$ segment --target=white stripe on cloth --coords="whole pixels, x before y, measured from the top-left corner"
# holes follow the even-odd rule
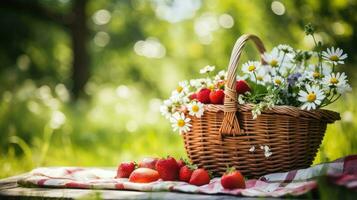
[[[343,169],[344,163],[342,162],[338,162],[336,163],[329,163],[321,164],[305,169],[298,170],[298,171],[294,179],[294,181],[301,181],[310,180],[319,176],[330,174],[338,175],[343,173]]]
[[[330,174],[338,175],[343,173],[343,169],[344,163],[343,161],[341,162],[334,162],[321,164],[310,167],[311,168],[297,170],[297,172],[295,176],[292,181],[301,181],[310,180],[319,176]],[[260,180],[264,180],[264,179],[268,182],[282,182],[286,180],[289,173],[287,172],[283,172],[285,173],[275,173],[266,175],[260,178]]]

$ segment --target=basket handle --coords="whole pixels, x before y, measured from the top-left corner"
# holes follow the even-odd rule
[[[227,80],[225,84],[225,88],[224,111],[224,116],[222,124],[219,131],[221,135],[233,135],[243,133],[240,128],[240,127],[236,113],[237,111],[237,102],[236,81],[237,65],[242,52],[245,45],[248,40],[252,40],[255,44],[256,47],[261,55],[265,52],[265,48],[260,38],[255,35],[251,34],[244,34],[237,40],[232,51],[227,74]],[[264,63],[263,59],[261,58],[262,63]]]

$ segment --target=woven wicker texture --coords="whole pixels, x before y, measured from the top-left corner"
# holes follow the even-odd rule
[[[192,127],[190,131],[182,135],[184,140],[185,149],[192,163],[209,170],[218,175],[222,175],[226,170],[227,166],[234,167],[239,170],[247,177],[258,177],[265,174],[273,172],[280,172],[309,167],[312,163],[323,138],[327,124],[340,119],[339,113],[322,109],[311,111],[302,110],[298,108],[290,106],[276,106],[270,110],[264,111],[257,119],[253,119],[251,112],[253,105],[249,104],[241,105],[237,104],[237,94],[235,88],[237,67],[240,56],[247,41],[252,40],[261,54],[265,51],[264,45],[258,37],[254,35],[243,35],[235,43],[231,56],[228,69],[228,75],[225,87],[225,98],[224,105],[215,105],[211,104],[205,105],[205,114],[200,118],[192,117]],[[266,158],[263,151],[260,147],[265,145],[269,146],[272,155]],[[255,145],[255,151],[250,153],[249,149]]]

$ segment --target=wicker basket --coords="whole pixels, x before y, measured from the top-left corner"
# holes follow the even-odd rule
[[[191,130],[183,135],[184,143],[188,156],[193,163],[211,171],[217,175],[222,175],[226,170],[226,166],[233,166],[242,172],[245,176],[252,177],[258,177],[267,173],[288,171],[290,170],[309,167],[312,163],[323,138],[327,124],[340,119],[339,113],[327,110],[320,109],[312,111],[308,111],[292,106],[275,106],[273,109],[265,111],[254,120],[251,113],[253,105],[249,104],[242,105],[238,105],[237,100],[237,94],[235,88],[237,65],[244,46],[248,40],[253,40],[261,55],[265,50],[264,45],[258,37],[254,35],[243,35],[236,42],[232,52],[228,70],[228,74],[225,89],[225,98],[224,105],[215,105],[211,104],[205,105],[205,114],[200,118],[193,117]],[[271,157],[265,157],[264,152],[259,146],[264,145],[269,146],[272,153]],[[253,152],[248,151],[253,145],[257,149]]]

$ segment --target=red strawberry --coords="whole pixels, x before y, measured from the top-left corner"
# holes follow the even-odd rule
[[[141,168],[148,168],[156,170],[156,164],[158,159],[156,158],[154,158],[148,157],[143,159],[138,163],[138,167]]]
[[[189,182],[192,175],[194,168],[195,170],[194,166],[190,166],[186,165],[182,167],[181,168],[179,174],[179,180],[182,181]]]
[[[123,162],[118,166],[117,170],[117,174],[116,178],[129,178],[130,174],[135,170],[135,163],[133,162]]]
[[[189,183],[194,185],[199,186],[207,184],[210,182],[210,177],[209,173],[205,170],[201,168],[199,169],[194,170],[189,181]]]
[[[177,162],[179,169],[180,169],[187,164],[185,162],[182,158],[177,161]]]
[[[159,174],[161,179],[165,181],[173,181],[178,179],[179,169],[179,167],[176,160],[172,157],[166,157],[168,158],[163,158],[158,160],[156,164],[156,168]]]
[[[202,89],[197,93],[197,97],[198,101],[202,102],[200,103],[208,104],[210,103],[210,99],[209,97],[211,90],[207,89],[208,88],[204,88]]]
[[[226,189],[235,189],[240,188],[244,189],[245,187],[245,182],[244,178],[241,173],[233,168],[229,168],[226,173],[222,176],[221,181],[221,185]]]
[[[223,104],[224,100],[224,91],[219,89],[220,90],[212,90],[209,96],[210,98],[210,102],[213,104]]]
[[[250,92],[251,90],[251,89],[248,84],[245,80],[237,80],[236,85],[236,90],[238,94],[245,94],[246,92]]]
[[[197,99],[197,94],[196,93],[192,93],[189,97],[190,101],[191,100]]]
[[[160,178],[159,173],[155,170],[148,168],[138,168],[133,171],[130,176],[129,179],[130,182],[141,183],[147,183],[156,181]]]

